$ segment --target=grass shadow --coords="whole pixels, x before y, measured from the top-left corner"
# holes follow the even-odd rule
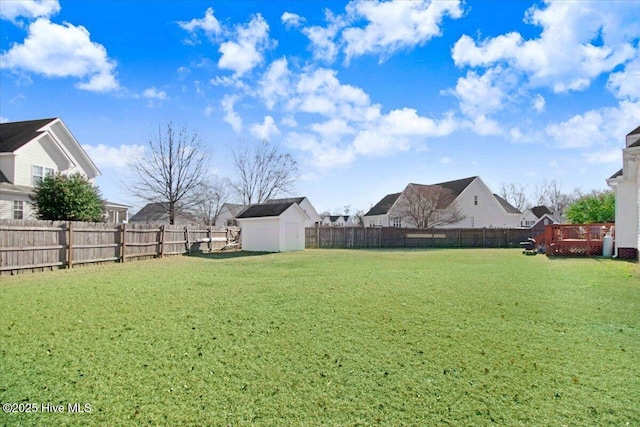
[[[221,260],[238,258],[251,257],[272,254],[269,252],[256,252],[248,251],[232,250],[230,251],[220,251],[207,253],[199,252],[195,252],[186,256],[208,259],[217,260]]]

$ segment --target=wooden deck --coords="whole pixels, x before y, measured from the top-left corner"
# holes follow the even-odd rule
[[[578,225],[556,224],[547,226],[544,233],[536,237],[536,244],[545,247],[547,256],[601,256],[603,252],[603,244],[605,236],[610,235],[615,239],[615,226],[611,223],[606,223],[602,224],[590,224]]]

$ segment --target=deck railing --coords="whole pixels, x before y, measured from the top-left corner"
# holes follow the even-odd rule
[[[542,235],[536,237],[536,244],[545,248],[547,256],[599,256],[603,254],[603,247],[604,237],[608,235],[615,239],[615,226],[611,223],[604,223],[600,224],[588,224],[576,225],[560,224],[548,225]]]

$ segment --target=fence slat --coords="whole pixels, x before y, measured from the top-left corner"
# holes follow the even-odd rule
[[[14,274],[24,271],[34,271],[46,268],[72,268],[81,264],[108,262],[123,262],[166,255],[177,255],[196,252],[209,252],[224,249],[238,233],[237,229],[228,228],[223,230],[203,229],[191,229],[163,224],[122,224],[116,227],[112,224],[53,221],[21,220],[0,220],[0,274]]]

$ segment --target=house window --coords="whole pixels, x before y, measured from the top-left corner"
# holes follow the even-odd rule
[[[13,219],[23,220],[24,216],[24,202],[22,201],[14,201],[13,204]]]
[[[474,196],[474,205],[478,205],[478,196],[476,196],[478,195]]]
[[[401,217],[394,217],[391,219],[392,223],[392,227],[399,228],[401,228]]]
[[[55,175],[55,169],[36,165],[32,165],[32,186],[34,186],[41,182],[45,176]]]
[[[471,228],[474,228],[475,226],[475,217],[473,216],[472,215],[470,219],[471,223]]]

